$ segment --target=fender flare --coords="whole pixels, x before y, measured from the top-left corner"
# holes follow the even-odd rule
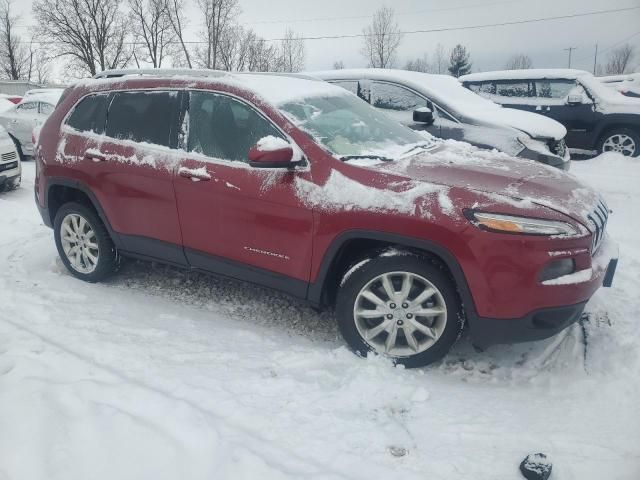
[[[49,177],[46,182],[44,205],[44,210],[49,218],[52,227],[53,219],[49,207],[49,198],[51,188],[58,186],[71,188],[79,191],[86,195],[103,223],[117,248],[122,248],[122,242],[117,232],[112,227],[100,203],[92,191],[86,184],[79,180],[62,177]]]
[[[366,240],[376,240],[416,249],[432,254],[441,259],[451,272],[462,300],[467,318],[475,319],[477,315],[475,305],[465,274],[455,256],[445,247],[437,243],[427,240],[399,235],[386,232],[363,230],[350,230],[336,236],[325,252],[315,282],[310,283],[307,295],[308,300],[315,305],[321,305],[324,291],[327,286],[326,281],[333,263],[341,249],[348,241],[361,239]]]

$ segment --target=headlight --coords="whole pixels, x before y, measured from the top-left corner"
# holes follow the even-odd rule
[[[517,139],[523,146],[532,151],[545,155],[551,155],[552,153],[549,148],[547,144],[543,141],[534,139],[530,137],[526,136],[521,136]]]
[[[567,222],[513,216],[493,213],[466,211],[467,217],[473,224],[479,228],[490,231],[504,233],[535,235],[543,235],[552,236],[556,235],[567,236],[575,236],[580,234],[579,230]]]

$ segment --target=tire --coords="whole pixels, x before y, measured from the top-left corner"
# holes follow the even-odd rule
[[[390,358],[396,363],[411,368],[425,366],[444,358],[459,337],[464,324],[463,310],[454,282],[444,270],[431,260],[409,252],[397,252],[393,254],[383,254],[362,263],[348,272],[341,282],[336,301],[336,317],[341,333],[348,344],[359,356],[365,356],[371,351]],[[384,275],[390,280],[395,296],[392,300],[383,287]],[[375,295],[382,303],[378,306],[362,295],[367,290]],[[392,335],[395,329],[395,346],[387,351],[384,346]],[[431,286],[436,292],[420,301],[420,294]],[[410,279],[411,289],[406,296],[401,295],[401,288]],[[424,312],[445,311],[435,316],[425,317]],[[424,335],[425,327],[429,327],[429,335]],[[377,318],[363,318],[360,314],[367,316]],[[414,338],[411,343],[407,334]],[[422,324],[416,329],[416,323]],[[372,336],[365,340],[367,334]],[[384,311],[384,315],[377,314]]]
[[[0,192],[7,192],[12,191],[18,189],[21,183],[21,176],[17,176],[19,177],[15,177],[10,180],[6,180],[1,186],[0,184]]]
[[[119,258],[117,250],[106,228],[94,210],[82,204],[71,202],[63,205],[59,208],[54,220],[54,234],[56,246],[60,257],[68,271],[77,278],[92,283],[103,280],[116,272],[119,265]],[[80,235],[72,236],[73,231],[83,234],[84,238]],[[75,238],[75,241],[68,241],[69,238]],[[73,253],[80,251],[77,256]],[[73,250],[74,245],[78,248]]]
[[[600,154],[608,151],[618,152],[626,156],[637,157],[640,153],[640,134],[630,129],[621,127],[610,130],[603,134],[598,143],[598,151]]]

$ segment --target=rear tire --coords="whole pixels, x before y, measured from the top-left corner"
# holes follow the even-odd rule
[[[619,127],[608,131],[600,139],[598,145],[598,152],[599,154],[611,151],[620,153],[623,155],[631,157],[637,157],[640,153],[640,135],[631,129]]]
[[[409,368],[425,366],[441,359],[446,355],[459,337],[464,323],[462,306],[453,281],[445,270],[429,259],[409,252],[400,252],[396,255],[375,257],[348,273],[342,281],[336,300],[336,316],[340,330],[347,343],[358,355],[365,356],[370,352],[375,352]]]
[[[54,221],[54,234],[56,246],[61,259],[68,271],[77,278],[92,283],[100,281],[108,277],[117,271],[119,264],[119,256],[114,244],[106,228],[94,210],[82,204],[71,202],[61,206],[56,214]]]

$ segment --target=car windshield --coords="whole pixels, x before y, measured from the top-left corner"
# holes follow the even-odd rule
[[[423,136],[396,122],[356,97],[351,95],[337,95],[333,96],[313,97],[287,103],[280,106],[281,110],[299,126],[335,155],[345,160],[355,158],[369,158],[391,160],[399,158],[409,153],[414,154],[420,147],[429,148],[436,145],[430,136]]]

